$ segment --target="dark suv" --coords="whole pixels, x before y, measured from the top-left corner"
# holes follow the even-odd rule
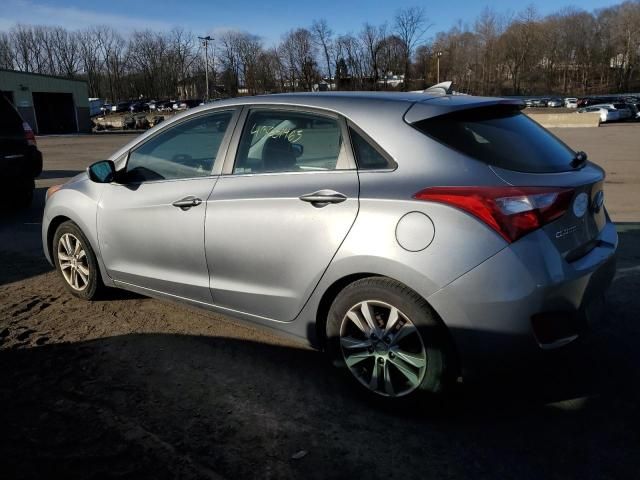
[[[42,154],[37,148],[34,133],[28,123],[23,121],[20,115],[11,103],[4,96],[0,94],[0,174],[4,184],[3,193],[8,196],[9,203],[14,206],[26,207],[31,203],[35,186],[34,179],[42,172]]]

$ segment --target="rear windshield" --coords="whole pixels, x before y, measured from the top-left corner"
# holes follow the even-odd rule
[[[516,107],[508,105],[501,105],[459,111],[417,122],[413,125],[427,135],[446,145],[471,157],[491,165],[506,169],[524,172],[539,173],[559,172],[572,170],[571,163],[575,154],[571,149],[553,135],[525,115]]]
[[[0,135],[5,136],[24,135],[22,127],[22,120],[6,97],[0,94]]]

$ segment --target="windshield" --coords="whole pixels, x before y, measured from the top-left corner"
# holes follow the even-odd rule
[[[420,131],[442,143],[473,158],[494,166],[522,172],[541,173],[559,172],[572,170],[571,163],[576,153],[549,132],[525,115],[516,107],[509,105],[498,105],[460,111],[419,121],[414,124]]]

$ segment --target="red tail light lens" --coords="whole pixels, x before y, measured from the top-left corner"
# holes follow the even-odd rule
[[[32,129],[28,123],[27,122],[23,122],[23,124],[22,124],[25,136],[25,138],[27,141],[28,145],[35,146],[37,146],[36,141],[35,135]]]
[[[574,193],[573,189],[568,189],[548,187],[459,187],[429,187],[415,194],[414,199],[436,202],[453,206],[467,212],[481,220],[504,238],[509,243],[557,219],[567,211]]]

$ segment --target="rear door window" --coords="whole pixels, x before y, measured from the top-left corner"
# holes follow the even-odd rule
[[[500,168],[531,173],[552,173],[572,170],[571,163],[575,154],[569,147],[545,129],[512,106],[501,105],[464,110],[419,121],[413,124],[418,130],[442,143],[475,159]]]
[[[319,114],[294,111],[265,109],[267,110],[252,110],[249,114],[240,140],[238,153],[234,167],[233,174],[242,174],[325,171],[347,169],[349,165],[341,126],[337,119]]]
[[[353,128],[349,128],[349,132],[357,164],[359,170],[371,170],[395,168],[395,162],[388,159],[373,145]]]

